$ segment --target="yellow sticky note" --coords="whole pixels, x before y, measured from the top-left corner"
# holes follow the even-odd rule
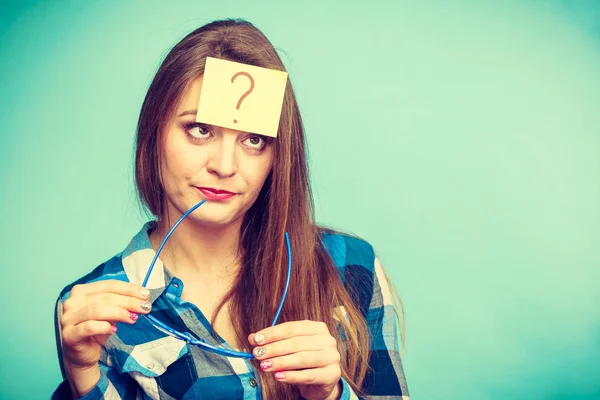
[[[203,77],[196,121],[217,126],[274,137],[278,135],[277,134],[288,73],[215,58],[207,57],[205,71]]]

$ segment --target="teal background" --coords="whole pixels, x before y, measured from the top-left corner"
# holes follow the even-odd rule
[[[0,334],[0,399],[47,399],[61,380],[54,345],[53,308],[60,289],[124,248],[144,220],[133,193],[132,163],[135,123],[149,82],[169,48],[194,28],[221,17],[245,17],[262,29],[280,51],[294,84],[307,131],[313,187],[319,222],[362,236],[373,244],[402,296],[406,311],[407,347],[404,364],[412,399],[600,399],[600,2],[587,1],[404,1],[252,2],[246,1],[130,2],[3,2],[0,11],[0,240],[0,273],[3,328]]]

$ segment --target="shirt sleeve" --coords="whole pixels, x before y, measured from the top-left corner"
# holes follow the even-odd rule
[[[393,301],[393,290],[379,259],[374,259],[373,294],[367,315],[367,323],[371,334],[370,369],[367,373],[363,386],[367,386],[368,391],[374,400],[382,395],[387,399],[391,398],[405,400],[409,400],[409,395],[400,354],[400,344],[398,319],[402,312]]]
[[[100,380],[92,390],[79,400],[132,400],[138,398],[138,393],[141,389],[133,379],[127,374],[120,374],[112,367],[108,365],[106,360],[100,359],[99,364],[101,375]],[[57,352],[63,381],[59,385],[52,395],[52,400],[72,400],[73,396],[67,379],[63,361],[62,340],[60,322],[63,306],[62,300],[59,298],[56,304],[55,313],[55,329]]]
[[[373,291],[366,318],[371,338],[369,365],[366,376],[360,388],[368,394],[368,400],[386,399],[409,400],[409,394],[403,369],[400,353],[400,345],[398,317],[401,312],[394,303],[392,289],[379,259],[375,257],[373,276]],[[342,392],[339,400],[365,399],[356,394],[348,383],[342,377]]]

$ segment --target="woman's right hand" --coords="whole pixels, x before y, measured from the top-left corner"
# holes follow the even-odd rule
[[[67,371],[75,370],[82,371],[97,367],[100,358],[101,348],[116,330],[115,322],[120,322],[132,324],[136,322],[139,313],[148,314],[152,308],[149,299],[150,292],[142,286],[117,280],[104,280],[90,283],[75,285],[71,290],[69,298],[63,303],[63,312],[60,320],[62,341],[63,358]]]

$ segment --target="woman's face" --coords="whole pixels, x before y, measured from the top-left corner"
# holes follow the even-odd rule
[[[223,226],[241,222],[243,216],[256,200],[271,169],[273,160],[272,138],[195,122],[202,81],[201,77],[193,81],[183,98],[174,116],[161,136],[161,160],[160,164],[162,183],[166,193],[167,213],[175,219],[203,199],[207,199],[206,203],[196,210],[189,216],[198,223],[214,227]]]

